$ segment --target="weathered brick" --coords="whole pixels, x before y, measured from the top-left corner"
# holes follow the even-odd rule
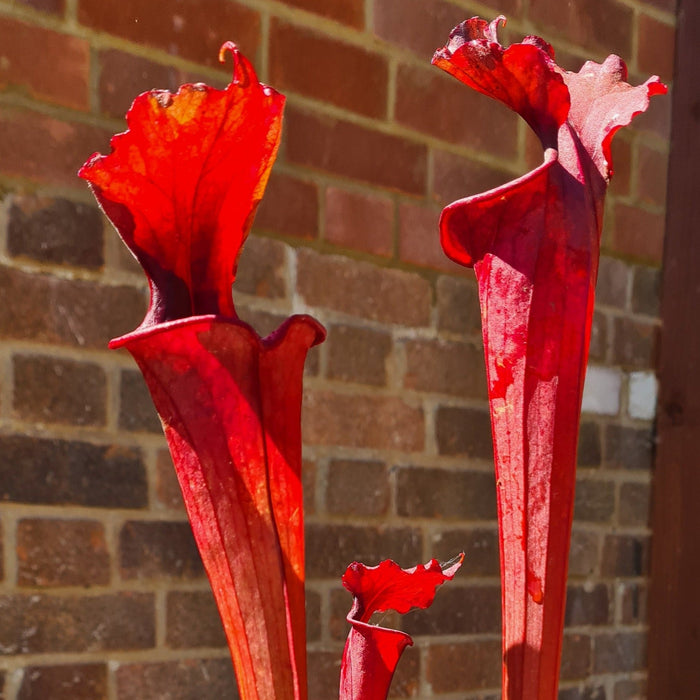
[[[532,0],[529,7],[529,15],[532,20],[540,25],[555,31],[575,43],[587,49],[598,49],[619,55],[627,60],[631,60],[634,13],[632,9],[614,0],[578,0],[575,4],[562,3],[555,0]]]
[[[79,345],[104,349],[111,338],[130,331],[139,324],[146,310],[145,298],[140,291],[126,286],[101,286],[93,282],[80,280],[67,280],[44,275],[36,275],[0,266],[0,297],[14,300],[11,304],[0,305],[0,334],[7,338],[34,340],[38,342]]]
[[[617,134],[611,144],[612,165],[613,171],[609,190],[610,194],[617,196],[629,196],[631,192],[632,158],[632,146],[630,141]]]
[[[204,570],[188,521],[128,521],[122,527],[119,537],[119,563],[121,574],[124,579],[140,579],[169,578],[189,580],[204,577]]]
[[[637,194],[640,201],[664,207],[666,200],[668,156],[664,153],[651,148],[647,148],[640,144],[638,148],[638,165]]]
[[[184,505],[181,492],[170,454],[167,449],[162,449],[158,451],[156,459],[156,496],[159,503],[167,509],[180,510],[184,510]]]
[[[343,515],[368,516],[377,516],[386,514],[390,496],[387,470],[385,465],[380,462],[352,460],[332,460],[328,467],[326,498],[328,512]]]
[[[287,292],[287,280],[286,269],[287,263],[286,246],[281,242],[250,235],[241,253],[237,267],[234,294],[238,291],[264,298],[277,299],[285,297]]]
[[[429,283],[418,275],[398,270],[378,268],[371,264],[354,261],[345,258],[325,255],[302,249],[298,254],[297,284],[298,291],[310,306],[328,308],[365,319],[407,326],[426,326],[430,322],[431,292]]]
[[[421,409],[412,407],[395,397],[346,395],[327,392],[307,392],[304,398],[303,421],[303,435],[306,444],[319,445],[323,444],[382,449],[393,449],[410,452],[422,450],[424,445],[424,417]]]
[[[308,667],[313,670],[308,677],[309,686],[308,690],[309,700],[327,700],[338,696],[339,688],[340,667],[342,650],[326,651],[313,650],[308,654]]]
[[[32,196],[14,196],[10,207],[7,236],[8,251],[13,257],[24,256],[43,262],[65,264],[98,269],[104,264],[103,218],[96,207],[63,199],[55,199]]]
[[[663,214],[652,212],[618,202],[614,204],[615,221],[611,244],[613,249],[618,253],[653,263],[660,264],[662,259],[665,228],[665,219]]]
[[[408,647],[402,655],[401,660],[393,677],[388,696],[390,698],[412,698],[418,696],[419,687],[421,674],[420,673],[421,659],[420,650],[414,647]]]
[[[602,576],[629,577],[642,576],[648,574],[649,556],[649,538],[645,536],[625,535],[606,535],[604,542],[601,570]]]
[[[487,398],[487,387],[483,353],[481,348],[469,343],[423,340],[405,342],[406,362],[406,373],[403,387],[423,392],[448,394],[468,398]]]
[[[338,580],[351,562],[356,561],[375,566],[381,560],[389,558],[397,562],[404,567],[413,566],[422,559],[422,536],[419,529],[407,527],[402,528],[385,526],[372,527],[313,523],[306,526],[306,548],[307,554],[306,571],[308,579],[327,578]]]
[[[237,3],[223,0],[164,0],[157,5],[144,4],[136,0],[124,0],[120,3],[104,2],[97,0],[80,0],[78,11],[78,20],[82,25],[118,36],[138,44],[151,46],[205,65],[216,67],[220,46],[227,40],[233,40],[247,56],[255,57],[260,41],[260,19],[258,13]]]
[[[615,486],[614,482],[589,479],[582,479],[577,482],[576,487],[574,516],[576,520],[584,522],[610,523],[615,511]]]
[[[660,273],[658,269],[644,266],[635,266],[634,270],[632,300],[632,309],[634,312],[657,316],[659,315],[660,301]]]
[[[19,0],[20,3],[39,11],[54,14],[63,14],[65,7],[65,0]]]
[[[622,673],[643,669],[646,661],[647,644],[646,633],[627,632],[611,634],[599,635],[594,638],[594,660],[593,669],[594,673]]]
[[[569,560],[569,575],[572,577],[589,577],[595,573],[599,564],[600,538],[598,534],[593,532],[581,531],[575,527],[572,533]]]
[[[630,625],[647,623],[647,609],[648,595],[647,586],[643,584],[628,582],[620,583],[619,591],[620,621],[624,624]]]
[[[622,317],[615,319],[613,349],[613,361],[618,364],[639,369],[646,369],[654,366],[658,329],[657,325],[640,322],[634,319]]]
[[[315,642],[320,641],[322,633],[321,608],[321,596],[317,591],[306,590],[306,636],[308,642]]]
[[[17,700],[90,700],[108,700],[107,664],[91,663],[86,664],[43,666],[29,666],[24,669],[21,685],[18,691]]]
[[[642,700],[647,697],[647,684],[645,680],[628,680],[620,680],[615,683],[614,690],[613,700]]]
[[[48,356],[19,355],[13,358],[14,385],[13,406],[14,414],[25,420],[31,421],[93,426],[104,425],[106,420],[106,377],[103,369],[95,364],[55,358]]]
[[[399,470],[397,478],[397,511],[399,515],[406,517],[457,519],[464,520],[487,520],[496,518],[496,494],[493,474],[488,473],[465,471],[456,471],[431,468],[408,467]]]
[[[441,530],[433,533],[430,540],[431,548],[430,555],[440,561],[448,561],[461,552],[465,553],[465,566],[469,576],[497,576],[499,572],[499,553],[498,534],[495,528],[491,529],[465,529]]]
[[[110,579],[110,562],[103,524],[96,521],[80,520],[38,519],[21,519],[17,525],[17,581],[20,586],[76,586],[107,585]]]
[[[441,210],[412,204],[404,203],[399,206],[399,257],[403,261],[425,267],[430,267],[443,271],[460,274],[467,274],[466,268],[450,260],[444,253],[440,244],[438,223]]]
[[[650,488],[648,484],[642,483],[623,483],[620,487],[618,521],[620,525],[639,526],[643,527],[649,525],[650,501]]]
[[[584,422],[580,425],[577,458],[577,463],[579,467],[597,467],[601,465],[602,458],[601,449],[601,436],[600,427],[597,423],[589,422]]]
[[[605,467],[613,469],[626,469],[646,471],[650,470],[652,461],[652,437],[649,429],[641,429],[616,425],[607,425],[605,433]]]
[[[612,306],[619,309],[625,309],[627,304],[630,270],[630,266],[624,261],[606,256],[602,256],[600,260],[596,290],[596,301],[601,304]]]
[[[88,105],[89,43],[85,40],[3,17],[0,21],[0,34],[3,38],[2,51],[3,62],[0,66],[0,89],[18,88],[39,99],[57,103],[70,108],[86,110]],[[41,47],[41,51],[27,51],[28,46]]]
[[[108,147],[110,133],[98,127],[79,122],[62,121],[34,111],[3,105],[0,109],[0,170],[3,174],[72,187],[77,187],[76,172],[88,156],[95,151],[104,152]]]
[[[360,29],[364,27],[364,0],[281,0],[286,4],[311,12],[315,13],[347,25]]]
[[[325,223],[324,236],[326,240],[339,246],[368,252],[387,257],[391,256],[393,251],[393,230],[394,208],[393,202],[388,198],[351,191],[331,186],[326,189],[325,202]]]
[[[128,592],[91,596],[66,596],[56,597],[36,594],[0,596],[0,611],[3,621],[0,631],[0,652],[4,655],[146,649],[153,647],[155,640],[154,599],[152,594]]]
[[[270,81],[276,88],[299,93],[369,117],[384,118],[387,109],[388,67],[387,59],[381,55],[298,26],[273,18],[270,29],[269,49]]]
[[[558,700],[607,700],[605,687],[602,685],[595,684],[591,685],[580,685],[563,689],[559,691]]]
[[[161,424],[155,409],[149,392],[141,373],[137,370],[121,370],[120,375],[120,402],[118,423],[120,429],[130,431],[146,431],[160,434],[162,430]]]
[[[567,633],[563,638],[562,653],[560,675],[560,680],[579,680],[584,679],[589,675],[591,666],[592,656],[592,640],[590,636],[581,634]]]
[[[442,205],[475,194],[483,192],[501,185],[513,179],[513,173],[445,151],[434,150],[432,155],[434,175],[433,188],[433,199]]]
[[[295,238],[312,239],[318,237],[318,188],[316,184],[284,174],[272,173],[265,194],[258,208],[254,222],[255,229],[268,231]]]
[[[499,586],[461,586],[453,585],[439,590],[433,603],[428,610],[417,610],[402,619],[402,629],[410,635],[493,634],[501,632],[501,595]]]
[[[302,479],[304,506],[304,512],[307,514],[314,514],[316,510],[315,496],[316,498],[317,463],[309,459],[302,459]]]
[[[116,669],[116,700],[132,700],[136,698],[166,698],[170,700],[218,700],[238,697],[235,679],[230,659],[228,657],[209,659],[190,659],[149,663],[123,663]]]
[[[429,66],[421,70],[412,65],[400,65],[397,74],[395,117],[398,122],[408,127],[446,141],[504,158],[515,158],[517,154],[517,115],[497,101],[486,97]]]
[[[178,649],[202,647],[226,647],[226,639],[220,617],[211,591],[172,591],[167,594],[166,611],[166,643],[171,648]]]
[[[477,285],[473,279],[459,279],[454,277],[442,276],[437,281],[437,296],[438,330],[468,335],[481,334],[481,320]]]
[[[501,679],[501,646],[499,640],[481,640],[456,644],[444,644],[434,645],[428,648],[426,676],[434,693],[452,693],[498,687]]]
[[[8,435],[0,437],[0,498],[5,501],[56,505],[69,504],[84,506],[118,508],[143,508],[147,502],[147,486],[144,466],[139,450],[110,445],[98,445],[82,442]]]
[[[490,418],[487,410],[447,406],[439,406],[436,415],[436,435],[439,453],[445,455],[466,455],[470,457],[487,460],[492,459],[493,455]]]
[[[590,336],[589,355],[589,359],[605,362],[607,356],[608,346],[608,319],[606,314],[599,311],[594,311]]]
[[[330,379],[381,386],[387,383],[386,365],[392,350],[392,339],[389,333],[366,328],[344,325],[330,326],[327,340],[328,366],[327,374]]]
[[[573,626],[593,625],[597,626],[611,624],[611,598],[609,589],[606,584],[594,584],[596,585],[569,586],[567,592],[565,625]]]
[[[353,123],[289,108],[286,114],[286,153],[288,160],[299,165],[374,184],[387,188],[420,195],[425,192],[427,173],[427,147],[401,137],[369,129]]]
[[[659,74],[664,81],[669,82],[673,80],[674,76],[675,41],[676,37],[675,26],[660,21],[644,13],[640,13],[638,19],[638,30],[637,63],[639,71],[643,74]]]

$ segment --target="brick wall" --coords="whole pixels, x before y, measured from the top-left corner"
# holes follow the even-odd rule
[[[92,151],[105,149],[133,95],[150,87],[173,88],[185,80],[228,81],[216,62],[219,44],[233,38],[254,61],[261,77],[288,95],[283,146],[235,283],[237,306],[261,333],[273,329],[289,312],[310,311],[328,327],[329,340],[309,357],[303,422],[307,519],[310,679],[312,700],[334,698],[349,598],[338,581],[347,562],[393,557],[405,566],[467,550],[466,566],[429,612],[409,614],[401,624],[417,641],[400,664],[394,697],[498,698],[500,641],[498,558],[490,435],[474,276],[443,259],[435,230],[440,209],[447,201],[493,186],[525,171],[541,158],[538,145],[515,116],[430,67],[429,58],[457,22],[473,14],[508,14],[507,41],[533,31],[553,42],[566,68],[617,51],[628,61],[633,83],[651,72],[673,76],[674,0],[237,0],[0,0],[0,553],[0,697],[8,700],[229,698],[235,688],[224,639],[183,511],[160,429],[140,377],[127,354],[105,350],[108,339],[136,327],[147,305],[144,278],[102,218],[74,171]],[[604,244],[582,430],[561,698],[567,700],[627,700],[644,697],[649,490],[655,391],[654,364],[670,100],[660,99],[614,142],[616,174],[606,212]]]

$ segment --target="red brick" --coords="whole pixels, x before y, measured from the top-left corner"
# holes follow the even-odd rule
[[[316,491],[317,473],[318,469],[315,461],[308,459],[302,459],[302,481],[304,505],[304,511],[307,515],[316,513]]]
[[[314,650],[310,652],[308,658],[309,669],[313,669],[308,678],[309,686],[308,700],[326,700],[337,697],[339,693],[340,666],[342,654],[342,649],[337,649],[331,652]]]
[[[273,18],[269,43],[270,59],[270,81],[276,88],[299,93],[369,117],[384,118],[387,108],[388,70],[387,60],[381,55]]]
[[[123,117],[138,94],[154,89],[164,89],[173,92],[187,79],[183,72],[179,69],[114,49],[107,49],[99,52],[100,71],[98,89],[100,112],[119,118]]]
[[[638,163],[637,194],[640,201],[665,207],[667,190],[667,178],[668,158],[666,154],[644,146],[641,143],[638,147]]]
[[[593,670],[596,674],[606,673],[624,673],[643,669],[646,661],[647,639],[646,633],[630,632],[595,636],[594,647],[595,651]]]
[[[155,642],[154,600],[153,594],[128,592],[93,596],[52,596],[36,594],[0,596],[0,614],[4,623],[0,626],[0,643],[5,655],[26,654],[48,654],[64,652],[97,652],[101,651],[147,649],[153,647]]]
[[[421,675],[420,671],[421,663],[421,659],[420,650],[414,647],[409,647],[403,653],[401,660],[393,677],[388,696],[390,698],[413,698],[418,696]]]
[[[597,684],[593,685],[588,685],[578,684],[578,685],[560,690],[557,700],[607,700],[605,687]]]
[[[529,16],[535,23],[561,34],[571,41],[588,49],[597,49],[619,55],[627,61],[631,60],[634,10],[614,0],[579,0],[575,3],[563,3],[556,0],[531,0],[529,8]]]
[[[412,65],[400,65],[397,75],[395,117],[398,122],[408,127],[440,139],[505,158],[516,158],[518,146],[518,118],[516,114],[495,100],[487,98],[433,67],[418,69]]]
[[[330,326],[327,342],[328,365],[327,374],[330,379],[381,386],[386,384],[386,367],[392,348],[392,342],[390,334],[372,329],[342,325]]]
[[[329,578],[337,581],[352,561],[362,562],[369,566],[378,564],[381,560],[389,558],[397,562],[403,567],[413,566],[421,561],[422,553],[422,537],[419,529],[382,526],[377,527],[328,524],[311,524],[307,526],[306,539],[307,560],[306,565],[307,577],[312,579]]]
[[[87,520],[24,519],[19,521],[17,528],[17,556],[18,566],[17,581],[20,586],[76,586],[107,585],[110,579],[110,563],[103,524]]]
[[[613,173],[609,192],[613,195],[620,196],[628,196],[631,192],[632,152],[632,147],[630,142],[622,137],[618,133],[612,142],[612,165]]]
[[[440,393],[469,398],[488,398],[483,352],[480,347],[473,344],[430,340],[416,340],[405,342],[406,362],[406,374],[403,381],[405,388],[428,393]]]
[[[638,45],[637,50],[638,54],[637,63],[639,71],[643,74],[658,75],[666,82],[672,82],[674,75],[675,41],[675,26],[657,20],[642,12],[638,19]]]
[[[219,47],[227,40],[235,41],[247,56],[254,60],[260,41],[260,19],[258,13],[234,2],[223,0],[164,0],[156,5],[135,0],[124,0],[118,3],[99,0],[79,0],[78,21],[85,26],[115,35],[136,43],[156,47],[177,56],[210,66],[218,66]]]
[[[634,577],[643,576],[648,573],[649,555],[649,538],[645,536],[621,535],[606,535],[604,543],[601,572],[603,576],[626,577]]]
[[[154,406],[149,392],[141,373],[137,370],[122,370],[120,373],[119,412],[118,424],[120,429],[128,431],[143,431],[162,434],[162,427]]]
[[[119,564],[122,577],[127,580],[134,579],[155,579],[164,577],[184,580],[202,578],[204,574],[202,563],[188,522],[174,521],[129,521],[123,525],[119,538]]]
[[[324,239],[341,247],[350,248],[388,257],[393,254],[393,238],[394,204],[389,198],[344,190],[333,186],[327,188],[325,200],[325,216]]]
[[[299,165],[409,193],[422,195],[425,191],[427,174],[427,147],[400,137],[365,128],[356,124],[289,108],[286,119],[286,153],[288,160]]]
[[[110,339],[130,331],[139,324],[146,310],[146,302],[142,291],[126,286],[101,286],[91,281],[62,279],[45,275],[32,274],[0,265],[0,298],[11,299],[13,303],[0,305],[0,334],[5,337],[39,342],[85,346],[105,349]]]
[[[440,242],[438,223],[440,214],[440,210],[433,209],[411,204],[400,204],[399,209],[399,257],[403,261],[448,272],[460,274],[466,274],[466,268],[451,261],[443,251]]]
[[[306,590],[306,632],[307,642],[315,642],[320,641],[322,633],[321,608],[321,595],[315,591]]]
[[[169,451],[165,448],[158,451],[156,459],[156,496],[159,503],[167,509],[180,510],[184,510],[184,504],[180,488]]]
[[[499,640],[481,640],[456,644],[441,644],[428,647],[426,676],[434,693],[453,693],[498,687],[501,679],[501,645]]]
[[[273,173],[268,183],[265,195],[258,208],[254,222],[254,229],[269,231],[294,238],[313,239],[318,237],[318,187],[313,183],[297,179],[285,174]]]
[[[261,337],[265,337],[275,331],[287,317],[286,315],[268,312],[257,309],[252,309],[243,305],[238,305],[236,308],[239,318],[252,326]],[[312,364],[312,359],[317,351],[317,348],[312,348],[307,357],[306,369],[305,372],[308,373],[309,365]]]
[[[364,0],[280,0],[285,4],[317,14],[361,30],[364,26]]]
[[[241,292],[263,298],[276,299],[284,298],[287,293],[287,261],[286,246],[282,242],[250,235],[241,253],[237,266],[234,293]]]
[[[654,366],[658,329],[656,325],[639,322],[630,318],[620,317],[615,319],[614,327],[613,362],[624,366],[640,369],[646,369]]]
[[[70,700],[108,700],[108,692],[107,669],[106,664],[93,664],[60,665],[50,666],[30,666],[25,668],[22,677],[22,682],[17,695],[17,700]]]
[[[422,409],[412,407],[395,397],[346,395],[327,392],[307,392],[304,399],[303,434],[305,443],[311,445],[340,445],[350,447],[389,449],[410,452],[421,451],[424,446],[424,418]]]
[[[594,312],[590,335],[589,356],[590,359],[605,362],[607,357],[608,345],[608,319],[606,314],[599,312]]]
[[[417,610],[402,619],[402,630],[413,636],[418,635],[497,634],[501,632],[501,597],[500,586],[463,586],[453,585],[439,590],[433,603],[428,610]]]
[[[649,107],[646,111],[636,117],[633,122],[632,128],[637,131],[650,132],[666,140],[669,140],[671,128],[671,99],[669,95],[655,97],[650,103]]]
[[[397,512],[400,516],[412,518],[435,518],[465,520],[487,520],[496,518],[496,501],[495,480],[492,473],[448,470],[433,468],[409,467],[400,469],[397,476]]]
[[[596,301],[601,304],[621,309],[626,309],[628,305],[630,266],[624,261],[606,256],[601,256],[600,260],[596,290]]]
[[[600,538],[597,533],[578,530],[575,528],[572,534],[569,558],[569,575],[572,577],[589,577],[597,572],[599,561]]]
[[[203,647],[225,648],[227,643],[220,617],[211,591],[172,591],[167,594],[166,613],[166,643],[170,648],[179,649]]]
[[[3,105],[0,109],[0,169],[3,174],[72,187],[80,186],[75,173],[92,152],[108,150],[110,133],[97,127],[77,122],[60,121],[49,116],[23,109]]]
[[[87,110],[89,106],[88,88],[89,72],[89,45],[87,41],[6,18],[0,18],[0,35],[2,39],[2,61],[0,65],[0,89],[17,88],[28,91],[31,96],[75,109]],[[31,52],[27,47],[36,47]]]
[[[442,205],[471,195],[480,193],[499,186],[513,179],[513,173],[500,169],[450,153],[441,151],[433,151],[434,173],[433,198]]]
[[[619,584],[618,594],[619,598],[620,620],[623,624],[632,625],[647,624],[648,593],[646,585],[632,582],[625,582]]]
[[[569,586],[566,599],[566,612],[565,625],[573,627],[587,625],[593,625],[597,626],[611,624],[611,596],[607,584],[596,584],[592,586],[587,584],[582,586]]]
[[[13,357],[14,386],[13,405],[14,414],[24,420],[31,421],[93,426],[103,426],[106,420],[106,378],[104,370],[96,364],[44,356],[23,355]]]
[[[54,14],[63,14],[65,7],[65,0],[18,0],[22,4],[42,12]]]
[[[614,207],[615,215],[615,224],[611,244],[613,249],[618,253],[652,263],[660,264],[662,259],[665,228],[665,218],[663,214],[651,212],[617,202]]]
[[[399,325],[421,327],[430,324],[431,292],[429,283],[418,275],[394,269],[382,269],[370,264],[344,258],[325,255],[302,249],[298,252],[297,275],[298,291],[308,304],[315,307],[327,308],[364,319]]]
[[[387,468],[382,462],[351,460],[334,460],[329,463],[326,493],[326,505],[329,512],[340,515],[371,516],[386,515],[390,498]]]
[[[660,300],[660,289],[661,277],[659,269],[645,266],[635,266],[634,271],[632,294],[632,310],[637,313],[641,313],[655,316],[659,316]]]
[[[615,510],[615,484],[610,481],[604,481],[596,479],[579,479],[576,486],[574,517],[581,522],[611,523]]]
[[[441,276],[437,283],[437,296],[438,330],[467,335],[481,335],[481,319],[477,285],[471,272],[468,279],[458,279],[453,277]]]
[[[169,700],[218,700],[238,697],[235,679],[230,658],[190,659],[176,661],[166,661],[154,663],[122,663],[116,671],[116,700],[133,700],[137,698],[161,698]]]
[[[649,524],[650,502],[650,488],[648,484],[642,483],[623,483],[620,487],[618,521],[622,525],[644,527]]]
[[[563,636],[561,667],[560,676],[561,680],[584,680],[590,673],[592,658],[592,639],[589,635],[567,633]]]
[[[463,455],[479,459],[488,460],[492,459],[493,453],[491,438],[491,426],[488,410],[447,406],[440,406],[437,411],[436,418],[436,435],[439,453],[452,456]]]
[[[453,28],[469,16],[468,11],[441,0],[374,0],[373,8],[374,30],[376,35],[411,51],[428,61],[436,50],[445,45]],[[498,10],[512,17],[519,10],[520,0],[497,0]],[[494,5],[494,2],[486,2],[487,5]]]
[[[103,219],[97,207],[62,199],[55,199],[32,196],[14,196],[10,207],[8,226],[8,252],[14,257],[27,257],[43,262],[65,264],[91,268],[100,268],[104,263]]]
[[[615,683],[613,700],[642,700],[647,697],[647,685],[646,680],[620,680]]]
[[[117,508],[143,508],[147,502],[147,485],[144,465],[139,451],[115,445],[97,445],[84,442],[37,438],[17,435],[0,435],[0,500],[16,502],[55,505],[71,504],[81,506]]]
[[[495,526],[491,529],[454,529],[437,531],[432,533],[430,556],[442,561],[448,561],[459,552],[465,552],[467,572],[469,576],[499,576],[499,553],[498,534]]]

